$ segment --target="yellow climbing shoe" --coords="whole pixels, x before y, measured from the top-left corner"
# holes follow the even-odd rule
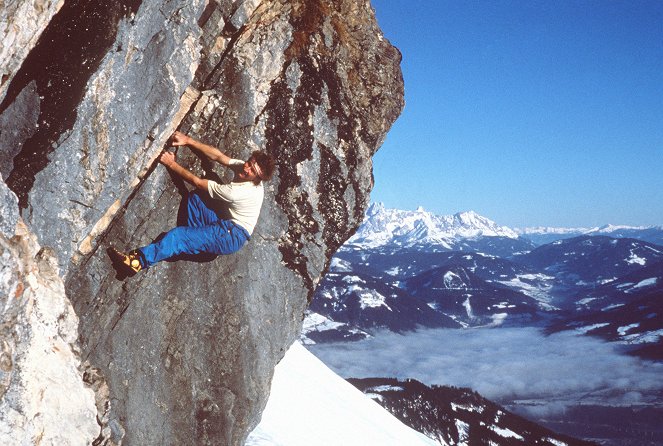
[[[109,252],[110,252],[112,259],[121,264],[129,270],[134,273],[138,272],[142,270],[142,266],[140,260],[140,254],[135,250],[128,253],[121,252],[114,248],[110,248]]]

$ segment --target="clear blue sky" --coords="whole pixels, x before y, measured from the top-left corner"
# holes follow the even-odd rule
[[[471,209],[502,224],[513,226],[592,226],[606,224],[663,225],[663,1],[614,0],[478,1],[456,0],[371,0],[386,37],[402,51],[406,106],[374,160],[375,187],[371,198],[391,208],[414,209],[419,206],[441,215]]]

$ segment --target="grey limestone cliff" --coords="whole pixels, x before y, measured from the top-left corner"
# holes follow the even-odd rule
[[[30,51],[35,45],[45,27],[62,6],[65,0],[1,0],[0,5],[0,102],[4,97],[8,86]]]
[[[78,345],[86,365],[86,382],[95,384],[100,425],[96,444],[153,445],[240,445],[257,422],[267,399],[273,368],[300,331],[304,310],[333,253],[361,222],[372,185],[371,158],[404,105],[399,53],[381,34],[369,2],[349,0],[243,1],[126,0],[117,2],[67,0],[8,84],[0,109],[0,130],[13,144],[0,147],[0,172],[17,198],[20,217],[42,245],[52,248],[78,320]],[[238,254],[216,258],[190,258],[161,264],[132,277],[117,276],[105,252],[109,245],[128,248],[145,245],[176,224],[177,210],[185,188],[155,161],[176,127],[241,159],[257,148],[277,157],[277,174],[268,184],[260,221],[249,243]],[[226,177],[184,148],[177,149],[179,161],[200,175]],[[0,226],[14,226],[19,213],[3,212]]]

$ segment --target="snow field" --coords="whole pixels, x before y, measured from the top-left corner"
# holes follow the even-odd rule
[[[244,446],[404,446],[439,446],[439,443],[404,425],[378,404],[333,372],[297,341],[291,347],[276,368],[272,384],[271,394],[260,423],[249,436]]]

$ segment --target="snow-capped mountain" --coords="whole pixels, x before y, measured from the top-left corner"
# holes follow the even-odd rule
[[[372,249],[388,245],[401,248],[426,247],[431,250],[477,250],[460,248],[463,242],[486,238],[519,240],[518,248],[514,252],[530,246],[530,248],[558,240],[586,235],[597,236],[603,235],[615,238],[632,238],[663,246],[663,226],[642,226],[606,225],[599,227],[580,227],[576,228],[542,227],[511,228],[500,225],[486,217],[480,215],[473,211],[461,212],[451,215],[436,215],[420,207],[414,211],[385,208],[382,203],[373,203],[367,210],[364,221],[352,238],[346,242],[346,247],[354,247],[364,249]]]
[[[584,228],[564,228],[544,227],[514,228],[514,231],[522,237],[530,240],[537,245],[543,245],[558,240],[586,235],[597,236],[601,235],[616,238],[631,238],[649,242],[654,244],[663,245],[663,226],[634,226],[612,225],[605,225],[600,227]]]
[[[441,386],[429,387],[416,380],[401,381],[393,378],[368,378],[364,379],[348,379],[352,384],[379,403],[402,422],[436,440],[441,444],[466,445],[496,445],[507,446],[516,445],[567,446],[587,446],[596,444],[556,433],[510,412],[469,389]]]
[[[519,235],[513,230],[507,227],[498,225],[494,222],[472,211],[459,213],[452,215],[440,216],[419,208],[415,211],[409,211],[393,209],[386,209],[382,203],[374,203],[368,209],[363,223],[355,234],[346,244],[356,247],[365,248],[375,248],[386,245],[393,245],[403,248],[419,246],[435,246],[442,250],[452,250],[459,239],[475,239],[481,237],[503,237],[513,239],[518,239]]]
[[[248,437],[245,446],[387,446],[433,446],[448,445],[433,440],[405,425],[380,406],[333,372],[299,344],[295,343],[287,352],[275,370],[269,399],[260,423]]]

